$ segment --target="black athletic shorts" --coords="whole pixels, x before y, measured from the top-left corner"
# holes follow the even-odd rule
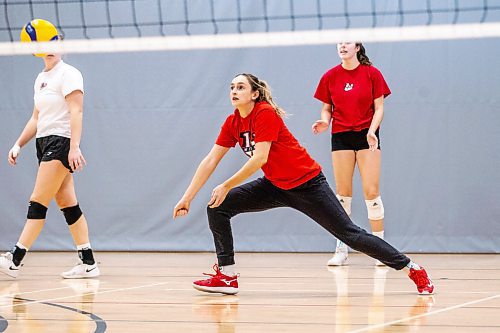
[[[36,139],[36,146],[37,156],[39,164],[43,161],[59,160],[71,172],[72,172],[71,168],[69,164],[68,158],[70,147],[70,139],[65,137],[54,135],[43,137]]]
[[[331,143],[332,151],[345,150],[352,150],[356,151],[365,149],[369,149],[369,147],[366,136],[368,132],[368,128],[360,131],[349,131],[345,132],[333,133],[331,137]],[[375,133],[378,139],[379,145],[378,149],[380,149],[380,144],[379,129]]]

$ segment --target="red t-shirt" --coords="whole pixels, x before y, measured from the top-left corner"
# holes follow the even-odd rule
[[[348,131],[358,131],[369,128],[374,114],[374,100],[382,96],[387,97],[391,92],[387,84],[380,71],[372,65],[360,65],[352,70],[345,70],[341,64],[331,69],[324,74],[319,83],[316,91],[314,97],[322,102],[333,105],[332,118],[332,133]]]
[[[278,116],[272,106],[266,102],[258,102],[248,116],[242,119],[238,109],[228,117],[222,126],[216,144],[228,148],[233,147],[238,143],[245,154],[251,157],[255,148],[255,143],[268,141],[272,142],[267,162],[262,168],[266,178],[277,187],[286,190],[299,186],[318,175],[321,170],[320,165],[312,159],[306,150],[299,143],[287,128],[282,118]]]

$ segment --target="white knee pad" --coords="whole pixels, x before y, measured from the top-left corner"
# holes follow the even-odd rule
[[[338,194],[336,194],[336,196],[342,206],[347,214],[348,215],[350,216],[351,214],[351,209],[352,197],[342,196]]]
[[[380,220],[384,218],[384,209],[382,201],[380,195],[376,198],[371,200],[365,200],[366,205],[367,207],[368,215],[368,219],[373,220]]]

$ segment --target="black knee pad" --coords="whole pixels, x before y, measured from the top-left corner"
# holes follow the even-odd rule
[[[71,225],[77,222],[78,220],[82,215],[83,214],[78,204],[76,206],[68,207],[61,209],[68,225]]]
[[[27,216],[28,219],[45,219],[46,217],[46,213],[48,208],[43,205],[39,203],[34,201],[30,201],[29,204]]]

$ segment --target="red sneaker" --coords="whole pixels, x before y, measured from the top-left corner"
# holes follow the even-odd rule
[[[219,267],[216,263],[213,268],[216,274],[212,274],[202,273],[205,275],[210,276],[210,278],[203,280],[194,281],[193,286],[196,290],[212,293],[217,293],[228,294],[232,295],[238,293],[238,280],[237,282],[238,275],[233,276],[229,276],[225,275],[220,271]]]
[[[432,282],[432,281],[427,274],[427,273],[423,267],[422,266],[419,270],[412,268],[410,270],[409,276],[412,281],[416,284],[418,292],[421,295],[429,295],[433,294],[434,290],[434,286]]]

